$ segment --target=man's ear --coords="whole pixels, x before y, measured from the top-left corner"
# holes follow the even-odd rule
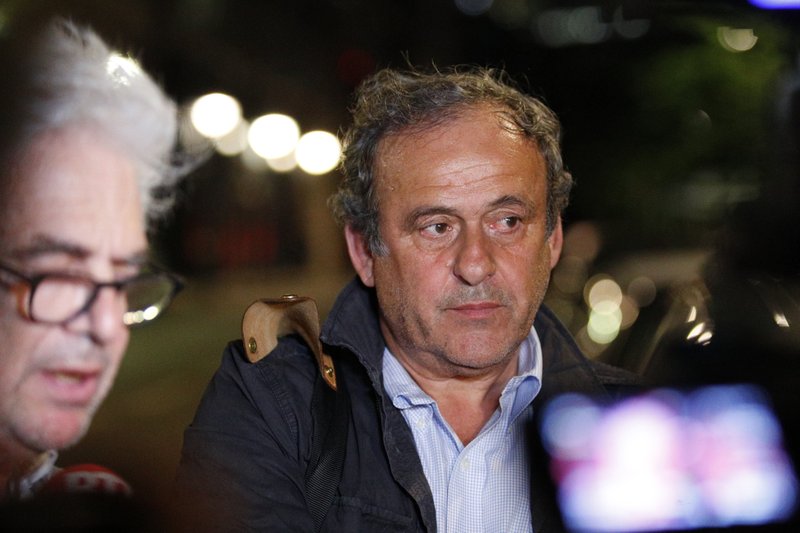
[[[374,259],[364,237],[361,233],[354,230],[350,225],[345,225],[345,235],[349,256],[353,266],[364,285],[374,288],[373,263]]]
[[[553,269],[559,261],[563,245],[563,231],[561,219],[559,215],[553,230],[548,238],[548,245],[550,249],[550,268]]]

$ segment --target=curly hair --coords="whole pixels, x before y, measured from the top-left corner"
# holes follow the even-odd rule
[[[496,109],[503,120],[503,126],[534,141],[544,158],[547,170],[547,232],[552,232],[559,216],[567,205],[573,182],[571,174],[564,168],[560,147],[561,125],[554,112],[540,100],[524,93],[513,84],[503,70],[476,67],[454,67],[446,71],[423,72],[413,69],[405,70],[383,69],[364,81],[356,92],[351,125],[344,135],[343,178],[337,191],[329,200],[336,221],[362,234],[372,254],[382,255],[387,252],[380,235],[377,197],[375,187],[375,160],[382,141],[389,136],[411,133],[441,124],[453,119],[466,109],[487,104]]]

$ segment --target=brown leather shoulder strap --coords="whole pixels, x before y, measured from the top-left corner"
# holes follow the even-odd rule
[[[299,334],[313,352],[324,381],[335,391],[337,387],[334,367],[331,357],[324,353],[319,339],[320,327],[318,311],[315,301],[311,298],[292,295],[287,295],[276,299],[261,299],[254,302],[245,311],[242,322],[242,330],[243,340],[248,359],[254,363],[266,356],[277,346],[279,337],[291,334]]]

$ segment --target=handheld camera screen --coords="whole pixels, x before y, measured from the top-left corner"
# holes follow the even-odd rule
[[[746,385],[720,385],[684,392],[668,389],[659,389],[609,405],[598,403],[585,396],[563,395],[546,406],[542,421],[542,440],[551,460],[551,474],[557,486],[559,502],[566,526],[573,531],[589,532],[660,531],[767,524],[788,519],[797,507],[798,482],[790,459],[784,448],[781,427],[761,389]]]

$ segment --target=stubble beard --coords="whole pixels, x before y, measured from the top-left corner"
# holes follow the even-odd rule
[[[506,338],[491,344],[482,343],[488,333],[480,329],[456,339],[449,338],[454,334],[441,322],[430,324],[413,309],[397,288],[392,288],[394,305],[384,308],[381,303],[382,314],[381,327],[390,349],[398,359],[412,359],[411,363],[419,364],[440,376],[469,377],[481,375],[491,369],[506,365],[517,353],[520,345],[528,336],[548,283],[547,277],[543,283],[538,284],[525,317],[513,321],[519,324]],[[506,309],[513,309],[514,300],[504,290],[488,285],[466,286],[444,297],[435,307],[439,316],[448,313],[447,309],[478,301],[490,301],[498,303]]]

